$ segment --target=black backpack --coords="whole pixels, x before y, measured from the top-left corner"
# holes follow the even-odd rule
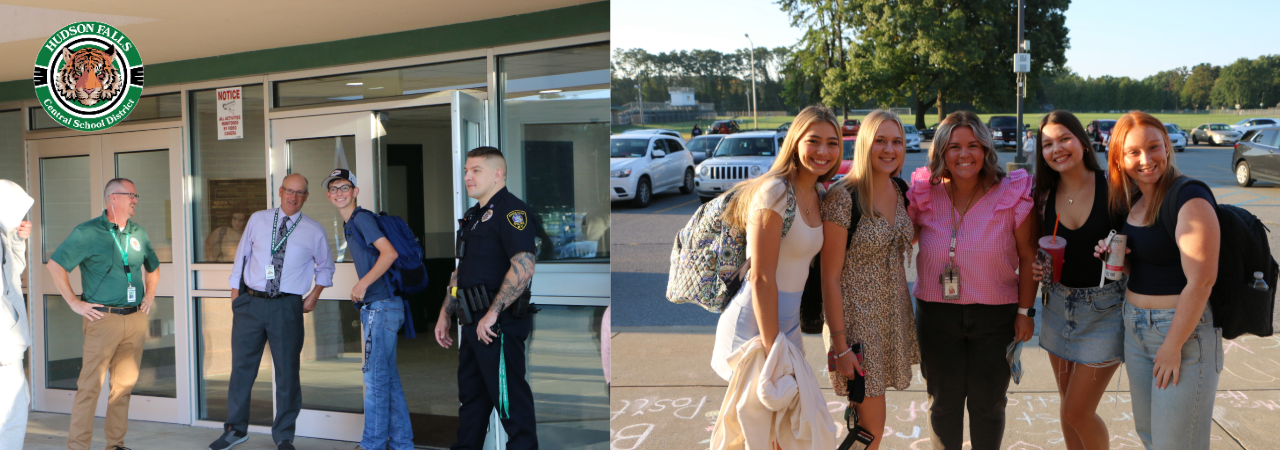
[[[801,300],[800,316],[801,332],[807,334],[821,334],[824,322],[821,276],[821,252],[812,261]],[[861,216],[857,195],[851,195],[852,205],[850,224],[847,235],[846,252],[850,246],[853,237],[857,230]],[[906,196],[908,186],[902,178],[892,177],[893,181],[898,187],[904,203],[904,207],[909,206],[909,201]]]
[[[1252,213],[1233,205],[1221,205],[1213,201],[1221,232],[1221,239],[1217,277],[1209,298],[1214,320],[1214,327],[1221,328],[1223,337],[1230,340],[1247,333],[1264,338],[1274,333],[1272,318],[1280,268],[1270,251],[1267,233],[1269,229]],[[1178,199],[1181,189],[1192,183],[1210,189],[1204,182],[1187,177],[1181,177],[1175,181],[1161,205],[1160,218],[1170,236],[1174,238],[1177,223]],[[1254,272],[1262,272],[1269,289],[1265,292],[1254,289]]]

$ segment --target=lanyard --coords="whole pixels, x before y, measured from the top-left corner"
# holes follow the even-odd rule
[[[278,236],[278,224],[280,209],[277,209],[273,220],[272,235],[271,254],[273,257],[298,225],[301,220],[295,220],[293,225],[281,236]],[[277,237],[279,237],[279,242],[277,242]]]
[[[499,332],[500,342],[499,386],[500,393],[499,400],[499,413],[500,417],[505,419],[510,417],[509,412],[509,401],[507,383],[507,376],[505,364],[505,356],[504,335]]]
[[[965,217],[970,210],[974,200],[976,197],[976,192],[971,194],[971,195],[967,203],[965,212],[961,214],[958,224],[955,217],[956,213],[954,199],[952,202],[952,207],[949,213],[952,225],[952,233],[950,243],[949,256],[951,265],[954,266],[954,262],[957,238],[959,228],[962,224]]]
[[[120,252],[129,286],[132,286],[131,277],[131,270],[129,269],[128,258],[128,248],[129,234],[124,234],[126,244],[122,247],[119,242],[116,229],[112,228],[111,230],[113,235],[113,242]]]

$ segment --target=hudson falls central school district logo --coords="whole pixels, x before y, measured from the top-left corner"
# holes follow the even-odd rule
[[[136,47],[122,32],[107,24],[96,22],[77,22],[57,30],[41,48],[35,63],[34,82],[36,96],[49,116],[66,127],[82,131],[97,131],[109,128],[123,120],[137,105],[144,83],[142,62]]]

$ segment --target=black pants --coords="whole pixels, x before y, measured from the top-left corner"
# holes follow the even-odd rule
[[[1017,305],[960,305],[928,302],[917,299],[916,325],[921,356],[921,370],[930,399],[929,416],[930,436],[934,449],[960,450],[963,440],[963,426],[966,407],[969,414],[972,450],[994,450],[1000,447],[1005,426],[1006,393],[1012,375],[1005,356],[1007,347],[1013,340]]]
[[[232,370],[228,391],[228,414],[226,425],[239,432],[247,432],[252,387],[257,375],[265,343],[269,344],[272,352],[275,384],[275,401],[276,415],[271,429],[274,443],[293,440],[301,402],[299,371],[300,355],[304,339],[302,297],[290,293],[279,299],[265,299],[242,294],[232,302],[233,318],[232,341]]]
[[[477,339],[475,323],[461,327],[461,331],[458,382],[460,405],[457,441],[451,448],[455,450],[479,450],[483,447],[491,413],[499,404],[499,372],[500,350],[499,340],[495,337],[492,344],[487,345]],[[509,405],[509,418],[500,420],[508,437],[507,450],[537,449],[536,424],[532,392],[526,378],[525,342],[532,328],[532,313],[518,319],[511,316],[511,308],[499,314],[498,320],[503,338],[501,347],[504,352]]]

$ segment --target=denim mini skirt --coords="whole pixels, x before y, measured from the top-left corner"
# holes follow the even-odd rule
[[[1071,288],[1056,282],[1050,286],[1047,301],[1043,308],[1039,341],[1042,348],[1060,358],[1077,363],[1104,368],[1124,361],[1124,324],[1122,311],[1128,277],[1101,287]]]

